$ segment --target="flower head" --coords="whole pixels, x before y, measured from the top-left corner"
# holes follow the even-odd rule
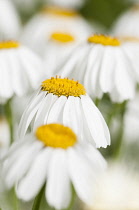
[[[23,96],[24,95],[30,91],[36,89],[38,86],[38,84],[44,75],[43,71],[42,70],[42,63],[40,59],[32,52],[17,41],[2,41],[4,42],[0,42],[0,67],[1,65],[0,72],[0,104],[5,102],[13,96],[15,95],[19,96]]]
[[[125,43],[120,39],[113,37],[107,36],[100,34],[94,34],[88,38],[87,42],[75,48],[73,53],[69,55],[69,59],[62,63],[60,67],[57,68],[55,72],[63,77],[73,77],[81,82],[85,87],[90,95],[97,98],[101,98],[104,93],[108,93],[113,101],[119,103],[123,102],[125,100],[132,99],[134,96],[136,88],[137,80],[139,81],[139,76],[137,66],[138,59],[135,59],[133,55],[137,53],[137,49],[139,49],[139,45],[137,46],[133,43]]]
[[[45,190],[45,197],[49,205],[57,209],[62,209],[67,208],[70,202],[71,198],[71,182],[77,194],[82,201],[88,204],[92,204],[92,198],[94,191],[94,185],[97,179],[99,174],[104,170],[106,166],[106,162],[98,151],[93,147],[89,144],[80,144],[77,136],[71,129],[60,124],[48,124],[38,127],[34,134],[30,134],[21,141],[16,142],[11,148],[7,156],[4,160],[2,173],[7,187],[11,188],[16,185],[16,191],[17,197],[25,201],[29,201],[35,198],[41,189],[45,184],[47,180],[47,184]]]
[[[76,134],[80,136],[83,141],[87,136],[91,143],[95,144],[98,147],[105,147],[110,144],[110,138],[108,129],[106,124],[101,114],[97,108],[87,94],[85,90],[84,86],[77,81],[71,80],[67,78],[57,78],[59,77],[48,79],[42,82],[41,87],[32,100],[24,112],[19,126],[19,130],[20,136],[23,136],[26,132],[29,126],[34,122],[32,127],[34,131],[38,126],[45,124],[54,123],[61,123],[72,128]]]
[[[35,50],[42,55],[44,54],[47,49],[47,45],[49,44],[50,38],[58,38],[58,33],[57,35],[52,34],[56,32],[57,32],[61,34],[71,34],[74,41],[73,43],[79,43],[86,39],[88,35],[92,32],[92,29],[86,21],[75,11],[71,9],[64,8],[52,6],[50,7],[46,7],[38,14],[33,17],[25,27],[24,31],[23,32],[22,41],[27,44],[33,49]],[[32,37],[31,39],[28,39],[28,37]],[[32,34],[34,34],[33,38],[32,35]]]

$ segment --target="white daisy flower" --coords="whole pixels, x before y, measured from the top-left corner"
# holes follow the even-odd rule
[[[19,43],[20,42],[10,41],[3,41],[5,42],[0,42],[0,104],[11,98],[14,94],[18,96],[22,96],[29,92],[31,90],[38,88],[38,83],[39,85],[40,81],[44,75],[43,71],[42,70],[42,63],[40,59],[31,51],[27,48]]]
[[[65,60],[78,44],[79,44],[77,40],[75,40],[74,36],[73,36],[70,34],[58,32],[54,32],[53,34],[52,32],[50,39],[47,43],[45,51],[43,58],[44,62],[44,69],[46,69],[46,75],[48,78],[55,75],[55,71],[60,64]]]
[[[126,44],[121,42],[116,38],[111,37],[103,35],[96,35],[96,34],[88,38],[88,42],[81,45],[74,50],[65,63],[62,64],[60,68],[56,70],[56,74],[60,74],[63,77],[68,77],[78,79],[85,87],[90,95],[94,97],[101,98],[103,95],[103,93],[109,93],[110,96],[113,102],[122,102],[125,100],[132,99],[135,94],[136,81],[137,69],[136,63],[134,63],[133,54],[135,51],[134,47],[130,44],[126,43]]]
[[[56,31],[63,33],[67,33],[72,34],[75,38],[75,40],[79,40],[80,42],[85,39],[92,33],[92,29],[86,21],[79,14],[72,10],[65,9],[57,7],[46,7],[38,14],[33,17],[25,27],[23,32],[22,41],[26,44],[28,45],[39,53],[42,54],[44,51],[46,44],[50,37],[53,32]],[[29,40],[28,37],[32,37]]]
[[[45,196],[47,201],[49,205],[57,209],[62,209],[67,208],[70,202],[71,198],[71,183],[72,183],[77,194],[82,201],[88,204],[92,204],[92,198],[94,190],[94,185],[97,180],[99,173],[102,173],[106,166],[106,162],[98,151],[93,147],[89,144],[82,145],[78,143],[78,140],[74,132],[68,127],[58,124],[48,124],[37,128],[35,135],[31,134],[25,137],[23,141],[19,141],[13,145],[3,164],[3,173],[6,185],[9,189],[16,185],[16,191],[18,198],[28,202],[36,197],[41,189],[47,181],[47,185],[45,188]]]
[[[80,8],[81,7],[84,2],[85,4],[85,0],[47,0],[47,2],[53,5],[62,7],[67,8]]]
[[[117,21],[116,21],[112,30],[113,34],[120,36],[124,36],[139,37],[139,31],[138,27],[139,17],[139,5],[134,5],[136,6],[132,6],[134,7],[130,9],[119,17]]]
[[[76,81],[67,79],[67,78],[63,79],[55,77],[57,78],[46,79],[42,84],[41,88],[35,95],[26,109],[23,114],[20,122],[19,129],[20,136],[24,136],[30,124],[33,123],[32,127],[34,130],[39,126],[43,124],[47,124],[55,122],[61,123],[72,128],[78,136],[79,136],[83,139],[88,139],[92,143],[96,145],[96,147],[105,147],[110,144],[110,137],[108,129],[106,124],[101,114],[97,108],[88,95],[87,95],[83,85],[82,85]]]
[[[3,39],[13,39],[17,38],[18,34],[19,36],[20,28],[20,24],[19,17],[11,1],[9,0],[0,0],[0,38]]]

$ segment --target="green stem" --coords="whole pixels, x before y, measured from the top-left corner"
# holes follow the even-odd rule
[[[120,127],[118,135],[114,144],[113,143],[112,152],[112,156],[114,159],[118,157],[120,153],[122,145],[123,140],[124,128],[124,118],[126,111],[126,107],[127,103],[126,101],[124,102],[120,105],[120,117],[121,115],[120,122]]]
[[[11,105],[11,100],[7,100],[9,101],[5,104],[5,112],[7,120],[9,125],[10,133],[10,141],[12,145],[14,139],[14,135],[13,130],[14,132],[13,125],[13,119]]]
[[[73,210],[74,208],[75,201],[76,197],[76,195],[73,185],[72,188],[72,197],[69,207],[66,209],[64,210]]]
[[[42,198],[45,187],[45,185],[41,190],[37,197],[35,199],[33,205],[32,210],[39,210]]]
[[[14,204],[15,210],[19,210],[18,200],[16,195],[15,188],[13,194],[14,192]]]

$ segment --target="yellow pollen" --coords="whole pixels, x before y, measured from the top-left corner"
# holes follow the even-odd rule
[[[0,49],[4,49],[17,48],[20,46],[20,43],[15,41],[2,41],[4,42],[0,42]]]
[[[42,12],[45,12],[43,13],[54,15],[59,16],[63,17],[61,16],[66,17],[73,17],[78,16],[78,12],[77,14],[74,10],[64,9],[66,8],[54,7],[45,7],[47,8],[43,8]]]
[[[91,36],[88,38],[88,42],[97,44],[101,44],[107,46],[107,45],[112,46],[120,46],[121,45],[120,40],[119,40],[116,38],[108,36],[103,35],[99,35],[95,34],[96,35]]]
[[[56,32],[52,34],[50,38],[55,41],[63,43],[67,43],[72,42],[74,41],[74,37],[72,35],[64,33],[63,33]]]
[[[77,142],[77,138],[74,132],[68,127],[62,126],[64,125],[56,124],[47,124],[49,125],[44,125],[39,127],[36,131],[36,135],[37,139],[44,143],[44,145],[50,147],[57,148],[68,149],[66,148],[71,147]]]
[[[62,78],[64,79],[60,78],[56,77],[57,78],[52,77],[51,79],[46,79],[48,80],[43,81],[41,87],[42,87],[42,91],[47,91],[49,93],[53,93],[53,94],[58,96],[62,96],[62,95],[67,97],[69,96],[80,97],[81,95],[85,95],[86,93],[86,91],[83,85],[79,83],[78,82],[78,81],[71,80],[67,78]]]

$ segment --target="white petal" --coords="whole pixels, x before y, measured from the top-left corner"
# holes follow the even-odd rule
[[[91,205],[93,201],[93,193],[94,189],[93,186],[94,176],[91,165],[88,162],[84,157],[83,155],[82,155],[74,149],[68,149],[68,164],[70,176],[71,179],[76,192],[80,199],[87,204]]]
[[[68,126],[73,129],[76,134],[79,135],[81,134],[81,130],[82,130],[83,123],[81,119],[81,99],[77,97],[69,96],[67,102],[65,104],[63,114],[63,124],[67,126]]]
[[[19,126],[19,134],[21,137],[24,136],[30,124],[38,110],[42,102],[42,100],[45,96],[44,97],[44,92],[39,92],[41,93],[34,97],[34,98],[28,106],[24,112],[21,119]]]
[[[7,99],[11,98],[14,93],[13,91],[12,76],[12,70],[11,72],[9,61],[7,57],[7,54],[3,52],[1,52],[0,57],[0,67],[1,77],[0,92],[1,95],[0,96],[5,98],[9,98]]]
[[[99,77],[100,81],[100,84],[101,88],[104,93],[109,92],[111,91],[114,84],[113,83],[113,75],[114,77],[113,73],[115,68],[116,63],[115,54],[113,50],[113,47],[106,47],[104,53],[101,67],[100,72],[100,77],[99,75],[100,79]]]
[[[70,181],[69,179],[67,166],[66,153],[65,151],[61,149],[62,150],[58,149],[60,150],[55,150],[52,158],[50,163],[50,167],[48,173],[48,178],[46,192],[46,198],[49,204],[50,205],[57,209],[63,209],[68,207],[71,197]]]
[[[106,124],[104,120],[101,120],[104,118],[99,116],[101,115],[98,109],[91,100],[88,96],[81,96],[81,102],[82,104],[85,117],[92,136],[95,142],[97,147],[107,147],[105,146],[109,145],[110,139],[110,135]]]
[[[63,111],[65,104],[67,100],[67,97],[63,96],[60,96],[55,102],[51,108],[49,113],[48,115],[47,124],[52,123],[57,123],[55,122],[62,123]]]
[[[33,160],[36,155],[42,147],[43,145],[42,146],[41,142],[36,142],[25,151],[24,150],[24,154],[20,154],[20,155],[16,161],[11,167],[8,171],[6,176],[5,179],[7,187],[10,188],[14,185],[14,183],[18,181],[26,172]]]
[[[25,200],[23,201],[28,201],[34,198],[39,192],[44,183],[45,183],[46,179],[47,172],[48,168],[49,160],[51,157],[52,149],[50,148],[45,148],[44,150],[40,151],[40,152],[34,160],[30,169],[27,173],[27,175],[21,180],[17,186],[17,187],[16,191],[19,198]]]
[[[25,73],[23,68],[22,70],[22,66],[21,66],[17,56],[17,54],[19,51],[18,49],[15,53],[15,51],[7,53],[7,58],[8,56],[10,69],[12,72],[12,83],[14,91],[18,96],[22,96],[26,93],[29,88],[29,83]]]
[[[127,61],[126,58],[122,51],[118,50],[117,51],[117,55],[116,53],[117,59],[117,63],[115,75],[115,88],[116,88],[118,93],[119,93],[122,100],[132,99],[134,97],[135,91],[135,83],[129,69],[130,67],[130,63],[127,58]]]
[[[104,48],[102,46],[96,45],[97,46],[92,46],[92,49],[88,58],[88,63],[86,72],[84,80],[84,84],[86,89],[89,94],[99,98],[102,96],[102,91],[100,90],[99,81],[99,73],[101,65],[102,59]]]
[[[57,96],[56,96],[52,94],[48,94],[42,101],[41,106],[40,106],[35,118],[34,123],[33,129],[35,130],[38,126],[45,124],[47,122],[47,118],[50,110],[54,103],[57,99]]]

